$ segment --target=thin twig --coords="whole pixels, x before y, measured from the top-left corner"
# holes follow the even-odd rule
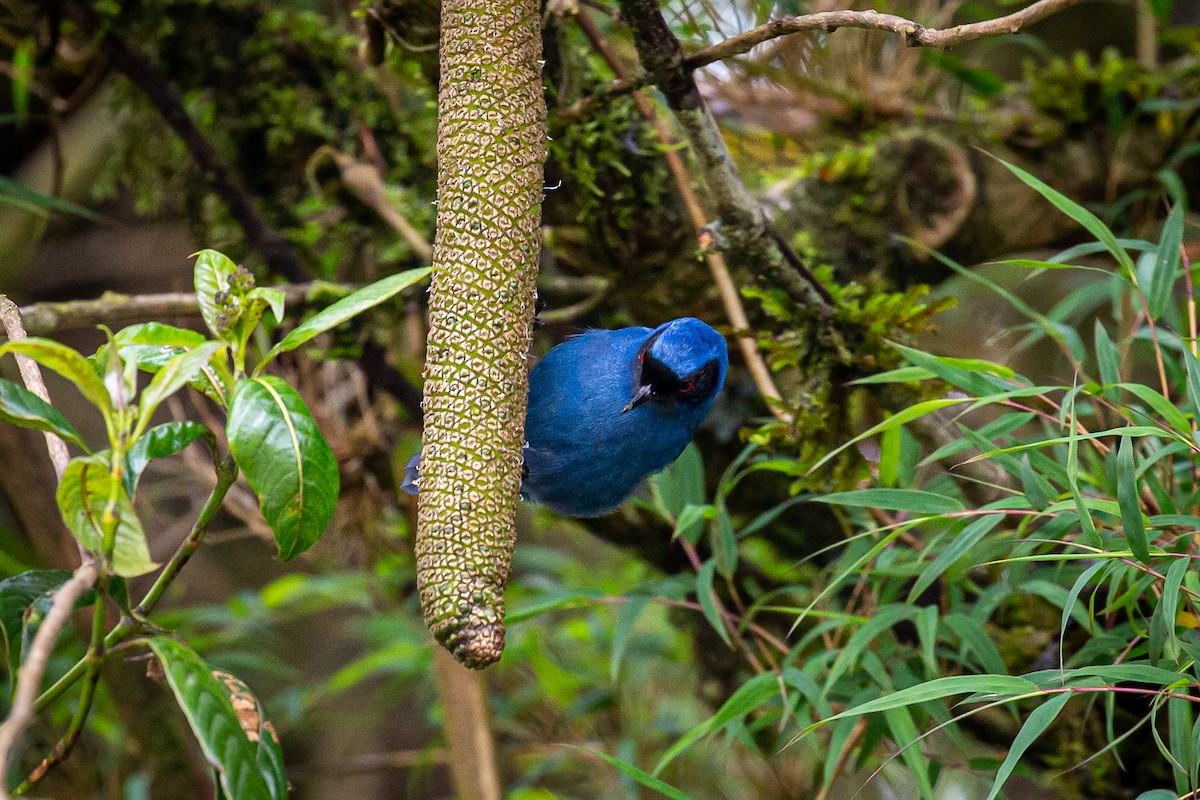
[[[26,338],[26,330],[22,321],[22,312],[6,295],[0,294],[0,321],[9,340],[16,341]],[[26,356],[16,355],[16,361],[27,389],[49,405],[49,396],[37,363]],[[45,437],[50,457],[57,477],[60,481],[70,459],[65,442],[55,434],[46,432]],[[81,561],[86,559],[86,553],[81,549]]]
[[[946,48],[971,40],[1013,33],[1056,12],[1077,4],[1081,0],[1040,0],[1025,8],[1004,17],[942,29],[927,28],[914,21],[893,14],[882,14],[872,11],[831,11],[776,19],[688,56],[684,60],[685,67],[692,70],[745,53],[761,43],[783,36],[806,31],[830,32],[844,27],[886,31],[902,35],[909,46]]]
[[[76,569],[72,577],[55,592],[51,609],[43,621],[30,647],[29,654],[18,670],[16,683],[17,687],[8,719],[0,727],[0,776],[5,775],[13,748],[30,721],[35,709],[35,699],[52,649],[59,632],[74,609],[76,602],[95,584],[99,570],[93,561],[88,561]],[[8,800],[8,790],[0,779],[0,800]]]

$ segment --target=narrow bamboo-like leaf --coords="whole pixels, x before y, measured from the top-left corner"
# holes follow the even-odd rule
[[[732,646],[730,637],[717,605],[714,593],[714,581],[716,566],[715,560],[711,559],[702,564],[697,574],[696,587],[696,594],[703,614],[711,626],[721,637],[726,644]]]
[[[210,330],[216,338],[226,340],[231,322],[226,313],[226,309],[218,299],[219,293],[229,293],[229,279],[237,269],[236,264],[226,256],[214,250],[206,249],[197,254],[194,270],[194,286],[201,315]]]
[[[261,707],[240,681],[224,679],[224,673],[217,674],[191,649],[172,638],[157,636],[149,639],[149,645],[163,665],[164,675],[207,759],[215,768],[221,790],[232,800],[287,800],[287,783],[273,729],[262,717]]]
[[[1184,577],[1191,565],[1190,558],[1175,559],[1167,571],[1163,583],[1162,594],[1152,616],[1149,633],[1149,654],[1151,663],[1157,666],[1160,660],[1165,660],[1168,666],[1178,658],[1179,648],[1176,639],[1176,620],[1180,591]]]
[[[895,602],[876,610],[869,621],[856,631],[838,653],[836,658],[830,667],[825,682],[826,689],[832,688],[840,677],[857,664],[859,658],[874,641],[902,620],[911,619],[919,610],[914,606]]]
[[[154,376],[150,383],[141,393],[139,399],[140,416],[138,429],[142,430],[149,421],[157,407],[168,397],[181,389],[196,378],[217,352],[224,349],[225,344],[221,342],[207,342],[172,358]]]
[[[1071,698],[1071,694],[1063,692],[1050,698],[1031,713],[1015,738],[1006,757],[1002,762],[986,800],[994,800],[1000,793],[1004,784],[1029,746],[1051,725]]]
[[[53,433],[87,451],[87,446],[76,429],[57,410],[23,387],[11,381],[0,379],[0,421],[14,425]]]
[[[1132,440],[1128,437],[1122,437],[1117,454],[1116,468],[1117,472],[1117,492],[1125,536],[1130,549],[1138,560],[1149,565],[1150,557],[1144,521],[1140,503]]]
[[[1164,313],[1170,301],[1181,258],[1181,247],[1184,224],[1184,203],[1176,202],[1173,206],[1164,225],[1162,232],[1149,287],[1145,294],[1151,319],[1156,320]]]
[[[753,677],[737,689],[712,717],[689,730],[680,740],[670,747],[655,766],[653,774],[658,775],[680,754],[697,741],[714,733],[733,721],[741,719],[762,705],[780,690],[777,676],[772,672],[764,672]]]
[[[298,393],[285,382],[275,376],[263,376],[238,382],[230,405],[227,432],[231,453],[257,495],[263,515],[275,535],[281,559],[288,560],[305,551],[317,541],[332,518],[339,491],[339,474],[336,458]]]
[[[1191,737],[1193,720],[1192,716],[1191,701],[1178,698],[1168,698],[1166,701],[1168,713],[1168,740],[1173,762],[1183,767],[1174,769],[1177,790],[1182,797],[1191,791],[1189,773],[1195,769],[1195,759],[1192,754]]]
[[[1183,356],[1186,364],[1187,382],[1187,395],[1194,419],[1200,424],[1200,363],[1188,348],[1183,348]]]
[[[11,353],[27,356],[43,366],[60,374],[69,381],[98,409],[107,416],[112,410],[111,399],[103,381],[84,356],[71,348],[51,340],[33,337],[16,341],[10,341],[0,346],[0,355]]]
[[[1110,566],[1112,562],[1104,561],[1098,561],[1085,570],[1074,583],[1062,605],[1062,609],[1060,617],[1059,644],[1060,667],[1062,662],[1062,655],[1067,625],[1072,613],[1076,607],[1079,596],[1100,572]]]
[[[879,434],[889,429],[919,418],[949,406],[960,405],[972,402],[974,398],[948,398],[925,401],[921,402],[902,410],[836,448],[814,463],[809,472],[815,471],[840,453],[858,442]]]
[[[918,704],[942,699],[954,695],[971,693],[991,698],[1031,694],[1037,691],[1037,685],[1025,678],[1000,674],[950,676],[937,679],[899,690],[825,718],[811,725],[800,734],[797,739],[818,728],[840,719],[881,712],[893,708]]]
[[[916,778],[921,795],[926,800],[932,800],[934,795],[932,782],[929,773],[929,766],[921,751],[918,732],[909,709],[904,707],[885,710],[883,714],[896,745],[902,749],[900,754],[911,775]]]
[[[876,508],[885,510],[904,511],[912,513],[936,515],[959,512],[966,510],[962,503],[953,498],[927,491],[904,489],[864,489],[813,496],[812,501],[845,506]]]
[[[727,579],[732,577],[736,569],[738,561],[738,544],[732,521],[723,499],[719,499],[716,506],[717,515],[716,524],[713,528],[713,551],[718,571]]]
[[[673,787],[659,779],[647,773],[633,765],[600,751],[583,748],[606,762],[640,784],[673,800],[694,800],[691,796]]]
[[[1154,412],[1178,432],[1185,436],[1190,436],[1191,427],[1184,414],[1169,400],[1156,390],[1143,384],[1123,383],[1117,385],[1134,395],[1148,404]]]
[[[131,446],[126,456],[125,484],[127,493],[132,497],[142,472],[150,460],[174,455],[208,432],[204,425],[193,421],[176,421],[162,424],[149,429]]]
[[[628,596],[617,614],[612,635],[612,648],[610,658],[610,677],[614,682],[618,678],[621,664],[631,639],[634,626],[651,599],[651,594],[634,594]]]
[[[1061,211],[1088,230],[1108,251],[1129,275],[1134,274],[1135,270],[1132,259],[1120,244],[1114,233],[1094,214],[1068,198],[1026,171],[1002,160],[999,162],[1025,183],[1034,189]]]
[[[1029,453],[1024,453],[1022,457],[1019,469],[1019,475],[1024,493],[1030,504],[1033,508],[1040,511],[1045,509],[1050,504],[1052,497],[1056,494],[1053,490],[1053,486],[1039,473],[1033,468]]]
[[[54,591],[72,577],[72,573],[64,570],[35,570],[21,573],[0,581],[0,631],[6,651],[6,662],[8,670],[10,691],[15,689],[15,677],[21,662],[23,634],[26,610],[40,598]],[[76,606],[81,607],[94,602],[95,594],[91,592],[78,600]]]
[[[408,271],[387,277],[355,292],[314,315],[294,329],[269,351],[262,361],[264,366],[281,353],[297,348],[316,336],[389,299],[405,289],[425,279],[430,273],[430,268],[426,267]]]
[[[123,481],[112,482],[108,450],[89,456],[77,457],[69,462],[57,490],[57,499],[60,511],[69,530],[87,551],[94,554],[102,554],[104,539],[102,519],[110,501],[114,502],[118,518],[112,555],[112,569],[118,576],[134,577],[153,570],[157,565],[150,557],[144,532],[134,510]]]
[[[943,624],[961,640],[960,651],[964,657],[973,653],[977,661],[985,671],[1001,674],[1007,669],[1000,652],[988,631],[983,628],[982,624],[968,615],[958,612],[951,612],[942,619]]]

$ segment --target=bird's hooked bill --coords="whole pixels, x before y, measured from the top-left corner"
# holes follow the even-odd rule
[[[648,400],[652,393],[652,386],[645,384],[639,386],[633,397],[620,413],[624,414]]]

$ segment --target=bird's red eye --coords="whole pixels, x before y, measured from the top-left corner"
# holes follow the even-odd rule
[[[638,355],[639,364],[640,363],[644,364],[645,357],[645,353],[643,352]]]
[[[681,393],[685,393],[689,392],[693,389],[694,385],[694,381],[687,381],[678,391]]]

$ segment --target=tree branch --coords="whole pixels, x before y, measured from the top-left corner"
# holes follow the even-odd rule
[[[844,27],[886,31],[902,35],[909,46],[947,48],[964,42],[992,36],[1016,33],[1020,29],[1061,10],[1077,4],[1081,0],[1039,0],[1030,6],[1004,17],[942,29],[927,28],[914,21],[899,16],[868,11],[833,11],[776,19],[686,57],[683,67],[692,70],[745,53],[757,45],[775,38],[801,32],[818,30],[828,32]]]
[[[17,687],[8,719],[0,727],[0,776],[6,774],[12,749],[31,720],[36,696],[52,649],[59,632],[72,612],[76,603],[94,584],[98,575],[98,569],[94,561],[88,561],[75,570],[73,576],[56,591],[51,608],[34,638],[28,656],[19,668],[16,681]],[[7,788],[0,779],[0,800],[8,800]]]
[[[6,295],[0,294],[0,321],[9,340],[16,341],[25,338],[27,334],[22,318],[22,312]],[[24,383],[29,390],[49,405],[50,399],[37,363],[25,355],[17,355],[16,360]],[[50,457],[57,477],[60,481],[70,459],[69,452],[64,441],[55,434],[47,432],[45,438]],[[86,562],[86,554],[81,547],[81,560]]]

